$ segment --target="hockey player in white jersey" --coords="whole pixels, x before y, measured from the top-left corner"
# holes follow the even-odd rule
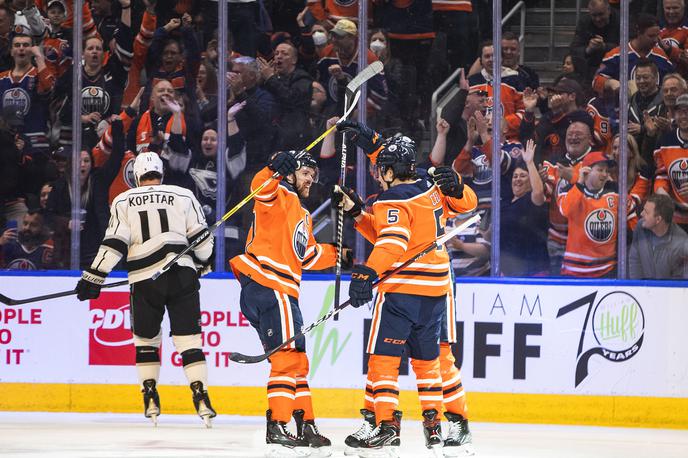
[[[176,186],[161,184],[163,176],[163,164],[157,153],[138,154],[134,164],[134,171],[137,187],[126,191],[116,197],[111,206],[111,216],[105,237],[90,268],[86,269],[76,287],[79,300],[96,299],[107,275],[124,256],[131,290],[130,301],[132,328],[136,350],[136,365],[144,400],[144,414],[156,424],[160,409],[160,401],[156,387],[160,370],[161,323],[166,307],[168,312],[173,342],[182,359],[184,370],[191,387],[194,406],[208,427],[216,413],[211,406],[207,391],[207,368],[202,346],[200,321],[201,317],[197,268],[209,263],[213,247],[213,237],[208,238],[188,255],[183,256],[168,270],[154,281],[151,276],[204,232],[207,226],[201,206],[190,190]]]

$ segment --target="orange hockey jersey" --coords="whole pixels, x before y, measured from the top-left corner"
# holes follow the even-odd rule
[[[298,299],[302,269],[319,270],[334,266],[336,259],[336,248],[332,245],[317,243],[312,233],[312,222],[310,214],[301,204],[300,200],[293,187],[288,183],[280,179],[274,179],[254,197],[254,220],[247,238],[245,253],[229,260],[231,268],[236,278],[241,273],[264,286]],[[274,173],[266,166],[254,176],[251,185],[252,192],[271,177]]]
[[[363,219],[357,222],[355,228],[375,246],[366,263],[381,276],[397,267],[428,246],[438,237],[443,234],[447,218],[474,210],[477,205],[477,198],[473,190],[465,185],[462,199],[444,196],[436,185],[427,179],[420,178],[414,182],[395,186],[381,193],[372,207],[372,213],[362,213]],[[449,293],[451,288],[450,261],[446,248],[442,247],[421,258],[379,285],[378,291],[426,296],[439,296]]]
[[[472,5],[470,0],[432,0],[432,7],[433,11],[454,11],[473,12]]]
[[[654,191],[657,192],[660,188],[664,191],[671,197],[675,204],[674,221],[679,224],[688,224],[688,199],[679,194],[679,190],[682,185],[688,182],[688,141],[682,137],[678,128],[676,130],[663,136],[660,141],[657,148],[654,152],[654,160],[656,167],[655,176]]]
[[[569,222],[567,243],[561,270],[562,275],[581,277],[601,277],[613,271],[617,264],[617,216],[619,200],[619,195],[611,186],[593,194],[581,185],[577,184],[558,197],[561,214],[567,218]],[[634,213],[628,216],[629,221],[637,218]]]

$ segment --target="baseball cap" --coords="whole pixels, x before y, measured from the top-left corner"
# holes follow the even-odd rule
[[[608,157],[603,152],[599,151],[592,151],[586,155],[583,159],[582,164],[583,167],[590,167],[596,164],[601,162],[605,162],[611,167],[617,164],[616,162]]]
[[[352,35],[357,35],[357,27],[355,23],[349,20],[345,19],[340,19],[335,25],[331,32],[339,36]]]
[[[688,94],[683,94],[676,98],[675,106],[677,107],[681,106],[688,107]]]
[[[50,0],[47,5],[47,9],[50,9],[52,6],[57,4],[58,5],[62,7],[62,9],[66,11],[66,8],[62,0]]]
[[[549,90],[554,92],[561,93],[573,93],[580,94],[583,90],[582,86],[575,80],[566,78],[562,78],[556,85],[549,88]]]
[[[470,88],[469,91],[469,95],[471,94],[475,94],[481,96],[487,96],[489,95],[488,91],[478,88]]]

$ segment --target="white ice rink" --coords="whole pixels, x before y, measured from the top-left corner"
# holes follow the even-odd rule
[[[265,419],[257,417],[221,416],[217,418],[213,429],[206,429],[197,417],[185,415],[161,415],[157,429],[141,415],[123,414],[84,414],[0,412],[0,457],[87,457],[91,458],[132,457],[152,458],[175,457],[259,457],[263,454]],[[480,423],[472,423],[476,456],[484,458],[672,458],[688,458],[688,431],[672,430]],[[320,430],[333,440],[334,456],[344,457],[343,439],[360,425],[357,420],[323,419],[319,421]],[[402,457],[428,456],[423,444],[420,421],[403,421],[402,426]]]

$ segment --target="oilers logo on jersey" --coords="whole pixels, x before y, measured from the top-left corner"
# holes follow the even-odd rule
[[[339,6],[345,7],[352,6],[358,2],[358,0],[335,0],[335,4]]]
[[[89,86],[82,89],[82,114],[88,114],[94,112],[104,113],[107,112],[110,106],[111,98],[109,93],[102,88],[97,86]]]
[[[307,221],[305,219],[300,221],[296,226],[293,235],[293,249],[299,260],[303,261],[306,251],[308,243],[309,238]]]
[[[682,185],[688,182],[688,159],[684,158],[678,158],[670,164],[669,169],[669,176],[672,183],[675,189],[679,189]]]
[[[131,157],[122,168],[122,176],[125,183],[130,189],[136,187],[134,172],[134,167],[135,157]]]
[[[29,113],[31,106],[31,101],[30,96],[24,88],[20,87],[15,87],[4,92],[2,98],[2,105],[4,111],[10,110],[18,114],[22,117],[24,117]]]
[[[474,167],[473,172],[473,180],[474,184],[479,185],[483,185],[491,182],[492,178],[492,170],[489,162],[485,154],[481,154],[474,157],[472,161]]]
[[[608,209],[605,208],[601,209],[597,209],[587,215],[584,225],[586,234],[591,241],[602,243],[609,241],[611,239],[614,232],[615,218],[613,213]]]

